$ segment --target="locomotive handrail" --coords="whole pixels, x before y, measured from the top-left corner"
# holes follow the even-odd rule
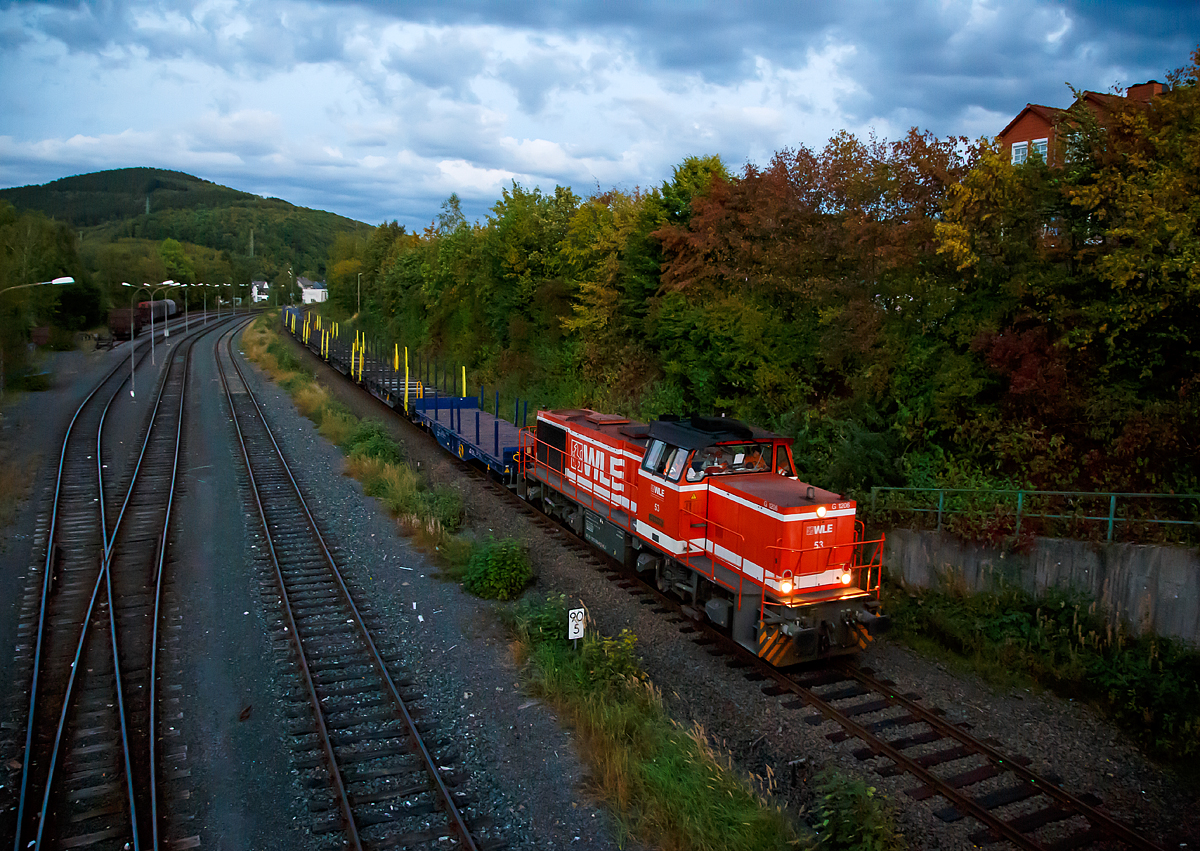
[[[517,457],[518,471],[520,475],[526,475],[527,464],[532,464],[533,470],[545,468],[561,475],[565,474],[567,455],[566,451],[538,439],[534,427],[527,426],[518,429],[518,448]],[[562,458],[563,471],[558,470],[537,457],[537,446],[546,446],[548,458],[551,452],[558,453]]]
[[[745,536],[729,527],[700,514],[681,504],[680,509],[682,513],[701,520],[704,526],[713,526],[740,539],[739,556],[740,563],[735,566],[744,574],[745,552]],[[689,567],[696,570],[690,562],[692,539],[684,537],[683,541],[685,545],[684,562]],[[705,546],[701,544],[700,553],[708,557],[709,552]],[[719,557],[715,551],[715,544],[710,561],[715,562]],[[706,530],[703,540],[707,541],[711,537]],[[722,558],[721,561],[735,567],[734,563]],[[765,573],[763,582],[757,583],[765,588]],[[708,577],[715,579],[715,570],[713,576]]]
[[[834,566],[850,564],[845,569],[851,571],[866,571],[866,584],[858,586],[868,593],[880,591],[882,575],[882,545],[885,540],[884,536],[868,541],[861,540],[856,536],[854,543],[819,547],[796,548],[779,545],[768,545],[768,549],[799,553],[827,550],[851,549],[851,557],[848,562],[835,562]],[[855,556],[854,550],[858,550],[860,555],[864,548],[871,545],[878,545],[869,561],[865,562]],[[862,524],[856,520],[857,526]],[[874,573],[875,579],[871,581]]]

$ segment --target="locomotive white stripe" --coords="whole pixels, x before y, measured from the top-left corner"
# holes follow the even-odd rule
[[[778,575],[766,570],[760,565],[748,559],[742,559],[734,552],[710,540],[706,540],[704,549],[708,553],[721,559],[730,565],[736,567],[740,560],[742,572],[749,578],[763,583],[777,592],[781,591]],[[634,530],[674,556],[685,557],[688,553],[695,552],[696,541],[680,541],[637,519]],[[839,567],[826,570],[817,574],[793,574],[793,589],[798,590],[820,587],[840,585],[844,569]],[[657,541],[653,536],[657,534]]]
[[[597,484],[587,477],[579,475],[568,468],[565,472],[566,477],[575,484],[577,488],[590,492],[605,499],[611,504],[617,505],[628,510],[632,507],[636,511],[636,503],[631,503],[627,497],[613,495],[608,488]]]

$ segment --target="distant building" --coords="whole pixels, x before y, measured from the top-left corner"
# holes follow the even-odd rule
[[[302,303],[306,304],[322,302],[326,301],[328,297],[328,291],[324,282],[315,282],[302,276],[297,279],[297,283],[301,289]]]
[[[265,281],[252,281],[251,286],[251,299],[252,303],[257,303],[265,301],[269,298],[269,284]]]
[[[1062,148],[1057,137],[1059,124],[1073,110],[1085,108],[1091,111],[1103,126],[1115,105],[1126,102],[1148,103],[1163,91],[1163,85],[1155,80],[1129,87],[1125,96],[1084,91],[1074,105],[1065,109],[1029,103],[998,135],[1002,151],[1008,151],[1012,164],[1022,164],[1035,154],[1051,165],[1062,165],[1064,157]]]

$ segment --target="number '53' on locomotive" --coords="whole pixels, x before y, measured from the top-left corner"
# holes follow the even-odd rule
[[[582,409],[538,411],[536,429],[521,432],[517,491],[569,524],[580,535],[632,569],[654,573],[659,588],[682,597],[745,647],[777,667],[857,651],[888,625],[878,610],[883,538],[866,541],[854,502],[797,480],[790,451],[791,439],[728,418],[664,418],[648,424]]]

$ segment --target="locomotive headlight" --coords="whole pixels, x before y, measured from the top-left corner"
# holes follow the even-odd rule
[[[851,572],[847,571],[842,574],[841,579],[842,584],[848,586],[852,580],[852,576]]]
[[[827,514],[827,510],[825,506],[818,506],[816,510],[817,517],[823,517]]]
[[[785,578],[781,580],[780,589],[783,594],[790,594],[793,589],[793,583],[791,578]]]

